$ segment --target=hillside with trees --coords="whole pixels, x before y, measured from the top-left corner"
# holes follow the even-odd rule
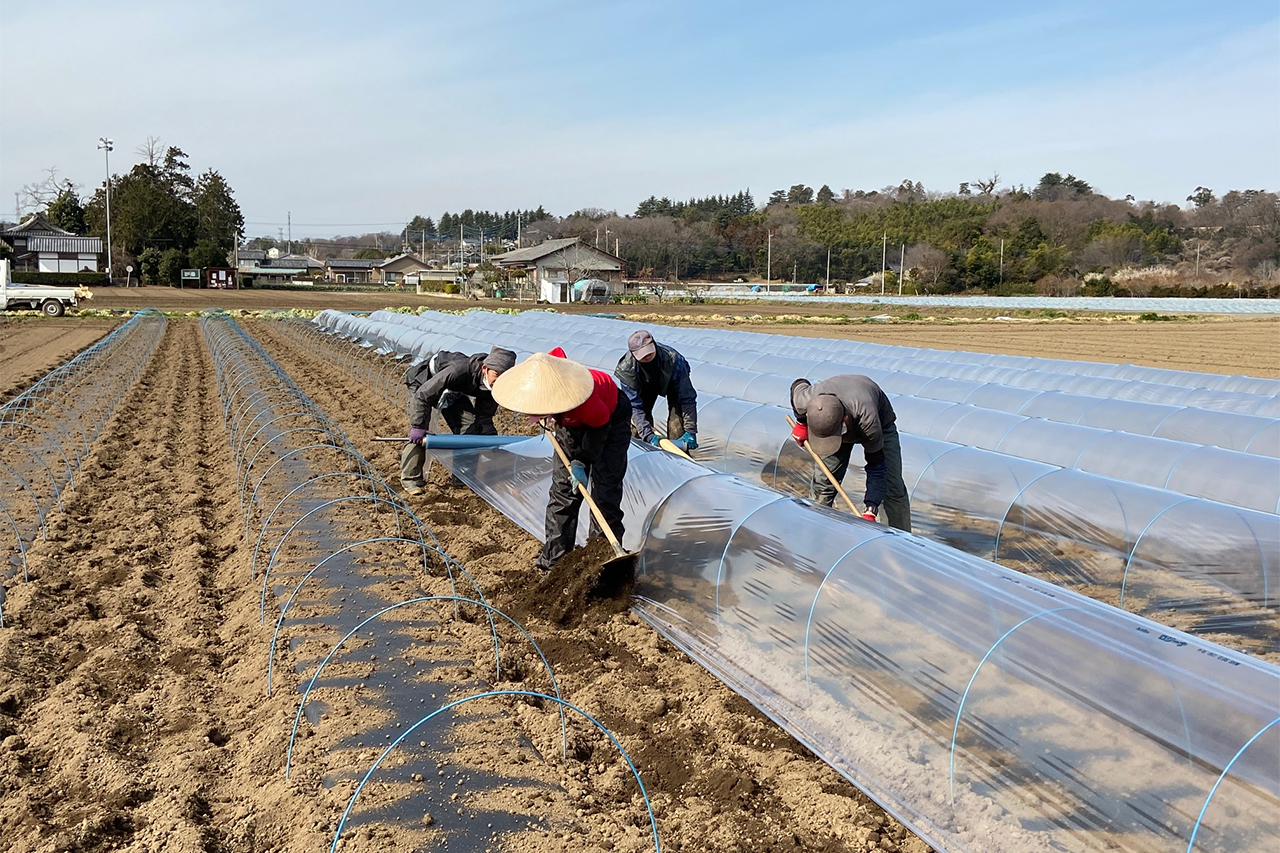
[[[1196,187],[1185,206],[1107,198],[1076,176],[1048,172],[1034,188],[999,189],[999,177],[961,184],[956,193],[934,193],[912,180],[880,190],[835,192],[825,185],[816,192],[802,184],[771,192],[763,209],[756,209],[749,192],[680,201],[650,196],[630,216],[568,217],[554,235],[576,234],[589,242],[607,229],[610,249],[618,247],[633,276],[655,279],[759,280],[820,282],[826,279],[828,258],[832,282],[853,282],[880,273],[882,261],[889,270],[888,283],[896,292],[898,271],[905,256],[904,292],[1078,295],[1133,294],[1280,295],[1280,201],[1275,193],[1259,190],[1228,191],[1220,198],[1209,188]]]

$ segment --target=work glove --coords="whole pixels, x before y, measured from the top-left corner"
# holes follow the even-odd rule
[[[807,425],[802,423],[796,423],[791,432],[791,437],[800,445],[804,445],[808,440],[809,435]]]
[[[412,428],[409,430],[408,441],[412,444],[423,444],[428,432],[426,429],[416,428]]]
[[[878,506],[869,504],[866,507],[862,515],[863,519],[873,522],[877,521]]]
[[[649,444],[656,448],[660,447],[661,443],[661,437],[656,434],[652,434],[648,440]]]
[[[588,483],[588,475],[583,464],[579,462],[573,462],[570,467],[570,476],[572,483],[576,486],[586,487]]]
[[[676,443],[682,446],[685,451],[695,450],[698,446],[695,434],[687,430]]]

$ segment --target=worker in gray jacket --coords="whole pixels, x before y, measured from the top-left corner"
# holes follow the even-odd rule
[[[806,379],[798,379],[791,385],[791,403],[797,422],[792,435],[798,444],[807,444],[822,460],[838,483],[842,480],[848,468],[853,444],[861,444],[864,448],[866,480],[863,518],[876,519],[882,506],[889,526],[909,532],[911,528],[910,502],[902,473],[902,455],[895,414],[889,400],[880,387],[868,377],[854,374],[832,376],[814,385]],[[822,505],[833,506],[836,490],[815,464],[811,482],[810,497]]]
[[[408,441],[401,450],[401,483],[410,495],[421,495],[424,489],[425,437],[429,434],[433,409],[437,410],[452,434],[497,435],[493,419],[498,407],[490,392],[493,382],[516,362],[516,354],[511,350],[495,347],[490,352],[470,355],[442,350],[408,372],[405,381],[410,390],[408,410],[410,425]]]
[[[652,420],[655,403],[660,396],[667,398],[668,412],[666,437],[686,452],[697,448],[697,396],[690,377],[690,367],[686,359],[673,348],[657,343],[649,332],[640,329],[629,337],[627,354],[621,358],[615,370],[615,377],[630,403],[632,430],[637,437],[657,447],[661,438],[655,434]]]

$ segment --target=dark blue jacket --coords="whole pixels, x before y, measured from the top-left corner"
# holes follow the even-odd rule
[[[647,441],[653,436],[652,412],[659,395],[667,398],[669,410],[681,415],[686,431],[697,434],[697,396],[690,377],[690,367],[686,359],[673,348],[657,343],[655,359],[646,364],[639,363],[629,352],[621,358],[615,370],[615,375],[632,408],[632,422],[640,439]],[[668,436],[674,440],[680,436]]]

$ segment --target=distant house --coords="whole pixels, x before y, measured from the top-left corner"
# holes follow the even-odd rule
[[[266,250],[254,249],[238,249],[235,253],[238,270],[243,271],[259,267],[266,263],[267,255]]]
[[[325,278],[331,281],[351,284],[372,282],[374,268],[384,261],[375,259],[353,259],[331,258],[325,261]]]
[[[103,246],[102,239],[95,237],[82,237],[52,224],[41,214],[37,213],[8,229],[0,231],[0,238],[10,245],[14,252],[14,269],[66,273],[99,271]]]
[[[389,285],[401,282],[405,275],[416,275],[431,269],[426,262],[422,260],[416,255],[409,253],[405,253],[386,260],[373,269],[373,280]]]
[[[585,243],[578,237],[548,240],[535,247],[514,250],[493,256],[491,260],[500,269],[523,271],[538,289],[540,301],[555,303],[572,302],[575,298],[575,283],[589,278],[613,284],[620,282],[626,264],[615,255]]]
[[[308,255],[294,254],[284,254],[269,261],[269,266],[300,269],[305,270],[309,277],[322,272],[325,267],[324,263],[315,258]]]

